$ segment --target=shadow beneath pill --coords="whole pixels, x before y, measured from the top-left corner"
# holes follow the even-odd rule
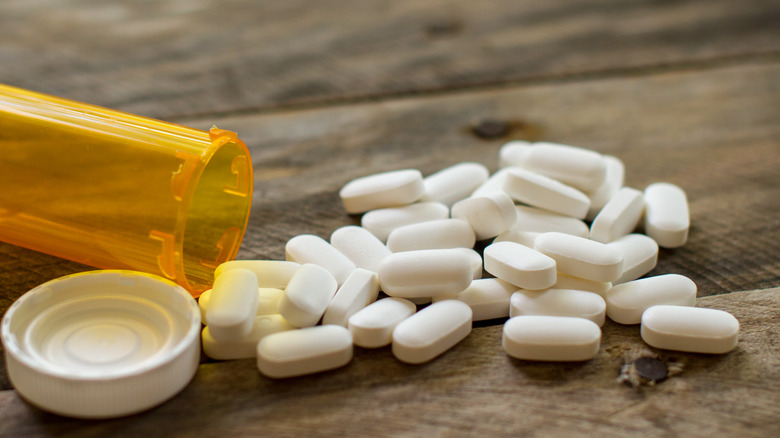
[[[521,375],[527,379],[540,384],[557,386],[562,385],[570,381],[580,379],[586,374],[590,374],[590,370],[593,361],[569,362],[558,362],[536,361],[524,360],[508,357],[509,362]]]

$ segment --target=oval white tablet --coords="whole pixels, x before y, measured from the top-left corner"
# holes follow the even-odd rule
[[[533,206],[580,219],[585,218],[590,205],[590,200],[585,194],[578,190],[546,176],[517,168],[510,168],[507,174],[503,190],[513,199]]]
[[[644,198],[642,192],[629,187],[623,187],[615,194],[593,220],[590,231],[590,239],[604,243],[610,242],[633,231],[637,226],[644,210]]]
[[[257,277],[253,272],[245,269],[233,269],[225,272],[215,280],[207,308],[207,325],[211,328],[210,332],[215,339],[228,341],[241,339],[250,333],[256,314],[258,299]]]
[[[485,248],[483,253],[485,270],[495,276],[520,288],[537,290],[548,288],[556,282],[556,262],[551,258],[535,250],[513,242],[506,241],[494,243]]]
[[[543,233],[527,231],[520,231],[515,228],[513,228],[500,234],[493,240],[493,243],[503,242],[507,241],[517,243],[530,248],[533,249],[535,239]]]
[[[471,195],[471,193],[488,179],[489,173],[488,169],[484,165],[474,162],[464,162],[448,167],[428,176],[423,179],[424,190],[424,194],[421,201],[429,201],[440,202],[448,206]]]
[[[422,175],[417,169],[407,169],[381,173],[355,179],[344,185],[339,193],[345,209],[350,214],[360,213],[379,208],[395,207],[413,203],[422,197],[424,190]]]
[[[655,183],[649,185],[644,192],[646,208],[644,225],[646,234],[657,242],[659,246],[667,248],[675,248],[684,245],[687,239],[690,222],[687,199],[684,191],[678,186],[668,183]]]
[[[624,259],[623,268],[623,272],[619,278],[612,283],[616,284],[624,283],[641,277],[649,272],[656,266],[659,249],[658,244],[651,238],[642,234],[629,234],[607,244],[607,245],[616,249],[622,254]]]
[[[370,211],[364,214],[361,218],[361,226],[373,234],[382,242],[386,242],[390,232],[399,227],[406,225],[433,220],[444,219],[449,218],[449,209],[446,205],[436,202],[421,202],[402,207],[378,209]]]
[[[623,324],[640,324],[642,314],[647,308],[656,305],[695,306],[697,288],[695,283],[687,277],[676,274],[666,274],[653,277],[649,277],[620,284],[614,286],[606,295],[607,309],[607,316],[614,321]]]
[[[265,337],[257,344],[257,366],[259,371],[266,376],[273,378],[287,378],[320,372],[341,367],[349,363],[353,356],[352,336],[345,327],[333,325],[325,325],[275,333]]]
[[[345,226],[334,231],[331,236],[330,241],[332,246],[342,253],[358,267],[371,271],[376,272],[380,263],[384,258],[392,253],[379,239],[366,229],[356,226]]]
[[[588,212],[587,219],[592,221],[599,212],[606,204],[619,190],[624,185],[625,167],[621,160],[613,156],[604,155],[607,167],[606,180],[595,191],[587,193],[591,200],[591,205]]]
[[[466,255],[469,259],[472,269],[472,279],[478,279],[482,277],[483,269],[483,261],[482,257],[478,252],[473,249],[469,248],[452,248],[452,250],[460,252]]]
[[[499,318],[503,318],[509,316],[509,305],[512,294],[518,290],[518,287],[497,278],[475,279],[468,288],[457,295],[434,297],[433,302],[443,301],[447,299],[456,299],[465,303],[472,309],[472,321],[479,321]]]
[[[553,143],[538,142],[533,144],[527,154],[523,157],[522,166],[530,170],[550,177],[581,190],[588,191],[596,190],[606,180],[607,164],[603,156],[597,152],[583,148]]]
[[[604,297],[613,285],[611,282],[600,282],[588,280],[558,272],[556,283],[551,287],[557,289],[571,289],[592,292]]]
[[[283,293],[283,290],[274,288],[261,288],[258,289],[258,301],[256,315],[262,315],[278,313],[278,303]],[[201,319],[204,325],[208,323],[206,317],[208,304],[210,300],[212,289],[209,289],[198,297],[198,302],[201,314]]]
[[[510,317],[525,315],[535,315],[562,316],[584,318],[594,322],[601,327],[605,320],[606,304],[604,299],[599,295],[591,292],[569,289],[548,289],[543,291],[535,291],[519,290],[510,297]]]
[[[409,300],[391,297],[379,300],[362,309],[350,317],[348,321],[348,327],[353,336],[354,345],[365,348],[377,348],[391,344],[392,331],[398,324],[416,312],[416,306]]]
[[[329,242],[316,235],[305,234],[294,237],[288,241],[285,247],[286,259],[297,262],[301,264],[308,263],[317,265],[324,268],[333,275],[339,285],[343,284],[347,277],[356,269],[356,265],[345,255],[332,246]]]
[[[405,363],[418,364],[428,362],[453,347],[471,332],[472,325],[472,309],[466,304],[457,300],[445,300],[430,305],[401,322],[395,327],[392,337],[392,352],[397,359]]]
[[[462,247],[467,248],[472,248],[476,241],[474,232],[466,221],[455,219],[441,219],[402,226],[396,229],[388,235],[387,246],[392,252],[397,252],[430,249],[442,249]]]
[[[284,289],[287,285],[294,274],[300,266],[298,262],[275,260],[234,260],[220,264],[215,271],[215,278],[219,277],[223,272],[233,269],[247,269],[255,273],[257,277],[258,286],[262,288],[269,288]]]
[[[652,347],[663,349],[697,353],[720,354],[727,353],[737,347],[739,332],[739,322],[734,316],[727,312],[715,309],[662,305],[649,307],[642,315],[641,324],[641,338]]]
[[[273,333],[296,329],[296,327],[292,326],[280,314],[273,314],[269,315],[262,315],[256,316],[250,333],[244,337],[236,340],[224,341],[218,341],[211,336],[209,327],[205,327],[202,332],[202,341],[203,351],[208,357],[218,360],[227,360],[249,358],[255,357],[258,343],[262,338]]]
[[[599,351],[601,335],[601,331],[598,325],[588,319],[571,317],[555,316],[528,315],[510,318],[504,325],[503,330],[502,346],[508,355],[517,359],[541,361],[584,361],[593,358]]]
[[[279,302],[279,313],[290,323],[298,327],[307,327],[316,325],[336,292],[338,285],[332,275],[325,269],[317,265],[307,263],[303,265],[293,277]]]
[[[395,253],[384,259],[378,270],[378,275],[381,288],[387,295],[404,298],[418,298],[459,293],[467,288],[471,282],[473,277],[471,263],[469,257],[462,252],[448,249],[424,250]]]
[[[470,195],[473,197],[482,196],[489,193],[496,192],[504,192],[504,186],[507,174],[508,174],[509,168],[504,168],[499,170],[491,176]]]
[[[452,206],[451,213],[452,218],[464,220],[470,225],[474,232],[477,240],[483,240],[494,237],[515,225],[517,218],[517,214],[513,200],[505,192],[493,192],[484,195],[472,197],[459,201]]]
[[[322,321],[323,325],[330,324],[340,325],[346,327],[348,319],[355,313],[364,307],[376,300],[379,290],[379,285],[376,273],[360,268],[354,271],[337,291],[325,310]]]
[[[511,230],[542,233],[545,232],[560,232],[586,238],[588,237],[590,232],[588,226],[582,220],[532,207],[516,205],[517,221]]]
[[[538,251],[556,260],[558,271],[577,277],[593,281],[610,282],[617,279],[622,273],[623,257],[617,250],[602,243],[558,232],[543,233],[535,239],[534,248]]]
[[[522,166],[524,158],[529,152],[531,148],[531,143],[521,140],[513,140],[502,145],[499,151],[499,166],[503,168],[511,166]]]

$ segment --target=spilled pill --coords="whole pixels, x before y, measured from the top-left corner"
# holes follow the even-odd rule
[[[610,282],[601,282],[583,279],[559,272],[558,271],[556,283],[551,287],[557,289],[571,289],[592,292],[604,297],[609,290],[614,285]]]
[[[294,236],[287,242],[285,247],[286,259],[297,262],[301,264],[308,263],[317,265],[322,267],[332,274],[340,286],[357,266],[345,255],[335,248],[325,240],[318,236],[309,234]]]
[[[323,316],[322,323],[340,325],[346,327],[348,319],[355,313],[364,307],[376,300],[379,290],[379,285],[376,273],[360,268],[358,268],[352,273],[338,290],[328,305]]]
[[[502,233],[497,236],[493,241],[493,243],[502,242],[507,241],[517,243],[530,248],[533,249],[535,239],[542,233],[530,231],[521,231],[516,227]]]
[[[392,352],[398,360],[411,364],[419,364],[427,362],[444,353],[465,338],[471,332],[472,324],[472,310],[466,303],[456,300],[446,300],[431,304],[403,321],[396,326],[392,335]]]
[[[402,226],[391,232],[387,240],[387,247],[393,252],[397,252],[430,249],[442,249],[462,247],[467,248],[472,248],[476,241],[474,232],[467,222],[457,219],[441,219]]]
[[[494,192],[483,195],[467,198],[457,202],[452,206],[451,213],[452,218],[464,220],[470,225],[474,232],[477,240],[483,240],[494,237],[508,230],[515,225],[517,218],[517,213],[512,199],[505,192]]]
[[[256,356],[257,344],[264,337],[273,333],[296,329],[296,327],[291,325],[280,314],[256,315],[251,331],[247,335],[240,339],[225,341],[218,341],[212,337],[208,326],[203,329],[202,334],[202,344],[204,353],[210,358],[218,360],[226,360],[248,358],[252,358]]]
[[[401,322],[416,312],[416,306],[409,300],[391,297],[379,300],[365,307],[350,317],[348,321],[348,329],[352,333],[354,345],[365,348],[377,348],[391,344],[393,329]]]
[[[510,318],[504,325],[503,330],[502,344],[503,348],[508,355],[518,359],[540,361],[584,361],[593,358],[598,352],[600,347],[601,331],[598,325],[588,319],[562,316],[525,315]]]
[[[473,249],[469,248],[452,248],[452,250],[463,253],[468,257],[471,264],[473,274],[471,279],[477,279],[482,278],[483,269],[483,261],[482,257],[478,252]]]
[[[695,306],[697,288],[695,283],[687,277],[677,274],[666,274],[657,276],[644,278],[616,285],[606,293],[607,316],[614,321],[623,324],[639,324],[643,313],[648,307],[658,305]]]
[[[257,277],[258,286],[262,288],[271,288],[284,289],[288,284],[290,279],[301,265],[293,261],[273,260],[235,260],[220,264],[215,271],[215,278],[217,278],[224,272],[233,269],[247,269],[255,273]]]
[[[287,378],[325,371],[345,366],[351,361],[353,354],[352,337],[349,331],[344,327],[335,325],[324,325],[270,334],[264,338],[257,344],[257,368],[263,374],[272,378]]]
[[[345,209],[350,214],[360,213],[380,208],[402,206],[416,201],[424,195],[424,189],[422,175],[417,169],[405,169],[376,174],[355,179],[344,185],[339,193]]]
[[[659,246],[666,248],[675,248],[684,245],[687,239],[690,222],[687,199],[684,191],[678,186],[668,183],[654,183],[645,188],[644,195],[646,207],[644,226],[646,234],[657,242]]]
[[[587,220],[593,220],[599,212],[606,204],[620,189],[624,185],[625,167],[621,160],[613,156],[604,155],[607,167],[606,174],[606,180],[594,191],[587,193],[592,201],[587,216]]]
[[[622,274],[623,256],[617,250],[602,243],[558,232],[549,232],[538,236],[534,242],[534,249],[556,260],[558,271],[577,277],[593,281],[610,282],[617,279]]]
[[[642,234],[629,234],[607,244],[607,245],[616,249],[622,254],[624,259],[623,268],[623,272],[619,278],[612,283],[616,284],[623,283],[637,279],[649,272],[656,266],[659,249],[658,244],[651,238]]]
[[[317,265],[307,263],[301,266],[291,280],[279,302],[279,313],[290,323],[298,327],[307,327],[316,325],[324,313],[329,303],[337,290],[338,285],[332,275],[325,269]]]
[[[336,230],[331,234],[330,241],[331,245],[343,254],[354,263],[357,267],[376,272],[380,263],[384,258],[392,253],[384,243],[366,229],[358,226],[345,226]]]
[[[551,258],[535,250],[514,242],[503,241],[491,244],[484,249],[484,264],[485,270],[495,276],[520,288],[536,290],[550,288],[556,281],[556,262]]]
[[[361,226],[373,234],[382,242],[386,242],[389,235],[393,230],[399,227],[410,224],[434,220],[449,218],[449,209],[446,205],[436,202],[420,202],[411,205],[400,207],[379,209],[370,211],[363,215],[361,219]]]
[[[271,288],[258,288],[258,301],[256,315],[273,314],[278,312],[278,302],[283,292],[281,289]],[[208,304],[211,296],[212,291],[210,288],[198,297],[198,302],[201,314],[201,320],[205,324],[208,322],[206,317]]]
[[[206,323],[210,328],[210,332],[214,339],[227,341],[241,339],[249,334],[255,320],[258,295],[257,277],[253,272],[245,269],[232,269],[225,272],[215,280],[206,311]]]
[[[714,309],[664,305],[657,305],[649,308],[642,314],[641,325],[641,335],[643,340],[652,347],[663,349],[697,353],[722,354],[729,352],[737,346],[739,331],[739,323],[735,317],[727,312]]]
[[[378,274],[381,290],[390,296],[405,298],[423,298],[441,295],[450,295],[459,293],[467,288],[472,280],[473,274],[470,257],[462,252],[449,249],[426,250],[410,251],[395,253],[384,259],[378,270]]]
[[[527,149],[522,156],[520,165],[527,169],[550,177],[583,191],[591,191],[597,189],[606,179],[607,165],[602,155],[594,151],[578,147],[553,143],[537,142]]]
[[[586,238],[589,236],[589,228],[582,220],[572,217],[563,215],[532,207],[516,205],[517,221],[511,230],[522,231],[527,231],[540,233],[545,232],[560,232]]]
[[[644,198],[642,192],[629,187],[623,187],[613,196],[595,218],[592,223],[590,231],[590,238],[598,242],[607,243],[632,232],[637,226],[644,210]]]
[[[510,302],[510,317],[525,315],[539,315],[575,317],[588,319],[601,327],[604,323],[605,319],[606,305],[605,301],[600,295],[586,291],[569,289],[549,289],[542,291],[536,291],[520,290],[511,295]]]
[[[513,199],[532,206],[580,219],[585,218],[590,205],[590,200],[583,192],[549,177],[518,168],[509,168],[504,185],[504,191]]]
[[[497,278],[486,278],[474,280],[467,289],[457,295],[434,297],[433,302],[442,301],[448,299],[456,299],[469,305],[472,310],[472,321],[479,321],[500,318],[509,317],[510,298],[514,292],[518,291],[518,287]]]
[[[473,197],[482,196],[489,193],[496,192],[504,192],[504,186],[507,174],[508,174],[509,168],[504,168],[499,170],[491,176],[470,195]]]
[[[489,175],[488,169],[482,164],[471,162],[465,162],[448,167],[428,176],[423,179],[424,190],[424,194],[421,200],[440,202],[448,206],[471,195],[473,191],[486,181]]]

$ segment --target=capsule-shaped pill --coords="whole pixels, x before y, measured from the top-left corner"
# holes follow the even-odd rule
[[[334,231],[331,235],[330,242],[332,246],[342,253],[358,267],[371,271],[376,272],[381,261],[392,253],[385,245],[384,243],[366,229],[356,226],[345,226]]]
[[[258,286],[262,288],[267,288],[284,289],[287,285],[292,277],[300,266],[298,262],[277,260],[234,260],[220,264],[215,271],[215,278],[218,278],[222,273],[232,269],[246,269],[254,272],[257,277]]]
[[[392,352],[397,359],[403,362],[411,364],[419,364],[427,362],[444,353],[462,340],[471,332],[472,324],[472,310],[466,303],[456,300],[446,300],[431,304],[403,321],[395,327],[392,337]]]
[[[503,168],[514,166],[518,166],[522,167],[526,154],[528,153],[531,147],[531,143],[521,140],[514,140],[503,144],[499,150],[499,166]]]
[[[603,282],[588,280],[558,272],[556,283],[551,287],[555,289],[571,289],[592,292],[604,297],[613,285],[611,282]]]
[[[677,274],[666,274],[653,277],[649,277],[620,284],[614,286],[606,295],[607,309],[607,316],[614,321],[623,324],[640,324],[643,311],[650,307],[657,305],[694,306],[697,292],[696,284],[687,277]]]
[[[476,197],[485,195],[494,192],[503,192],[506,178],[510,168],[503,168],[492,175],[470,195],[472,197]]]
[[[406,169],[376,174],[355,179],[343,186],[339,193],[343,204],[346,211],[351,214],[361,213],[376,209],[390,207],[397,207],[413,203],[422,197],[424,193],[422,174],[417,169]]]
[[[489,173],[488,169],[482,164],[471,162],[465,162],[448,167],[428,176],[423,179],[424,190],[424,194],[421,200],[440,202],[448,206],[469,196],[471,193],[488,179]]]
[[[332,275],[322,267],[312,264],[304,264],[292,278],[279,303],[279,313],[290,323],[298,327],[309,327],[317,324],[337,290],[338,285]]]
[[[585,238],[589,237],[589,228],[582,220],[532,207],[517,205],[516,207],[517,217],[517,221],[511,230],[542,233],[545,232],[559,232],[573,235]]]
[[[690,222],[687,199],[684,191],[678,186],[668,183],[655,183],[649,185],[644,192],[644,197],[646,206],[644,227],[645,233],[656,241],[659,246],[666,248],[675,248],[684,245],[687,239]]]
[[[529,170],[555,179],[580,190],[589,191],[596,190],[606,179],[607,165],[604,157],[600,154],[591,150],[566,145],[542,142],[537,142],[519,154],[519,165]]]
[[[454,219],[460,219],[465,221],[470,225],[474,232],[477,240],[483,240],[494,237],[503,232],[507,231],[515,225],[517,218],[517,213],[512,199],[505,192],[493,192],[481,196],[466,198],[452,205],[451,214]]]
[[[500,234],[493,240],[493,243],[504,242],[512,242],[520,244],[529,248],[533,249],[535,239],[542,233],[529,231],[520,231],[516,228],[513,228]]]
[[[262,288],[258,288],[258,302],[256,311],[256,315],[274,314],[278,312],[278,303],[283,293],[282,289],[270,288]],[[209,289],[198,298],[198,302],[201,314],[201,321],[203,321],[204,325],[207,324],[207,308],[212,293],[212,289]]]
[[[473,249],[469,248],[452,248],[452,250],[460,252],[466,255],[469,259],[472,269],[472,279],[477,279],[482,278],[482,273],[483,261],[482,257],[478,252]]]
[[[604,243],[610,242],[632,232],[637,226],[644,210],[644,198],[642,192],[629,187],[623,187],[610,200],[593,220],[590,231],[590,239]]]
[[[649,308],[642,314],[641,325],[641,337],[649,345],[656,348],[696,353],[723,354],[732,350],[737,346],[739,331],[739,322],[734,316],[727,312],[714,309],[664,305],[657,305]]]
[[[622,273],[623,257],[617,250],[602,243],[558,232],[543,233],[535,239],[534,248],[538,251],[550,257],[556,261],[558,271],[577,277],[593,281],[610,282],[617,279]]]
[[[436,202],[420,202],[415,204],[394,208],[388,208],[373,210],[366,213],[361,217],[361,226],[373,234],[382,242],[386,242],[389,235],[393,230],[402,226],[406,225],[434,220],[449,218],[449,209],[446,205]]]
[[[520,288],[536,290],[550,288],[556,281],[556,262],[551,258],[535,250],[513,242],[498,242],[490,245],[484,249],[484,260],[485,270],[495,276]]]
[[[518,291],[518,287],[497,278],[475,279],[467,289],[457,295],[434,297],[433,302],[443,301],[447,299],[456,299],[465,303],[472,309],[472,321],[478,321],[509,317],[510,298],[514,292]]]
[[[294,237],[288,241],[285,247],[286,259],[297,262],[301,264],[308,263],[317,265],[322,267],[332,274],[340,286],[357,266],[345,255],[332,246],[329,242],[316,235],[305,234]]]
[[[207,308],[207,324],[210,328],[211,335],[216,339],[228,341],[241,339],[249,334],[255,319],[258,300],[258,293],[257,278],[253,272],[245,269],[233,269],[225,272],[215,280]]]
[[[569,289],[549,289],[542,291],[519,290],[510,297],[510,317],[525,315],[535,315],[562,316],[584,318],[594,322],[599,326],[603,326],[605,319],[606,305],[605,301],[600,295],[586,291]]]
[[[467,288],[471,282],[473,277],[470,259],[467,255],[459,251],[448,249],[424,250],[395,253],[384,259],[378,270],[378,275],[381,288],[387,295],[404,298],[420,298],[441,295],[450,295],[459,293]]]
[[[341,367],[347,365],[351,361],[353,354],[352,337],[349,331],[344,327],[335,325],[324,325],[296,330],[286,331],[272,334],[265,337],[257,344],[257,368],[263,375],[273,378],[286,378],[316,373]]]
[[[474,232],[466,221],[455,219],[441,219],[402,226],[390,233],[387,242],[387,246],[392,252],[396,252],[431,249],[444,249],[461,247],[466,248],[472,248],[476,241]]]
[[[328,305],[323,316],[322,323],[340,325],[346,327],[348,319],[355,313],[364,307],[376,300],[379,290],[379,285],[376,273],[360,268],[358,268],[352,273],[338,290]]]
[[[269,315],[260,315],[256,316],[250,333],[239,339],[227,341],[221,341],[214,339],[211,335],[209,327],[205,327],[202,332],[202,341],[203,351],[208,357],[218,360],[227,360],[249,358],[256,357],[257,343],[266,336],[278,332],[297,329],[290,324],[279,314],[271,314]]]
[[[585,218],[590,205],[590,200],[583,192],[549,177],[518,168],[510,168],[507,174],[503,190],[513,199],[532,206],[580,219]]]
[[[561,316],[525,315],[511,318],[504,324],[502,343],[503,348],[508,355],[518,359],[540,361],[584,361],[593,358],[598,352],[600,347],[601,331],[598,325],[587,319]]]
[[[365,348],[378,348],[391,344],[393,330],[398,324],[416,312],[416,306],[409,300],[391,297],[379,300],[365,307],[350,317],[348,321],[348,329],[352,333],[354,345]]]
[[[622,254],[624,259],[623,268],[623,272],[619,278],[612,283],[616,284],[623,283],[637,279],[648,273],[656,266],[659,249],[658,244],[651,238],[642,234],[629,234],[607,244],[607,245],[616,249]]]
[[[609,200],[623,187],[625,174],[625,167],[622,161],[616,157],[605,155],[604,157],[607,166],[606,175],[606,180],[594,191],[588,193],[591,203],[587,216],[587,219],[592,221]]]

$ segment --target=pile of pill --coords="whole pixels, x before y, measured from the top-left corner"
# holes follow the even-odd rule
[[[593,358],[600,349],[601,327],[607,317],[620,324],[641,324],[641,339],[656,348],[703,353],[726,353],[736,347],[739,324],[729,312],[695,307],[696,284],[682,275],[670,274],[641,278],[656,266],[659,247],[672,248],[685,244],[690,224],[685,191],[670,183],[653,183],[641,191],[624,186],[624,166],[619,159],[581,148],[557,144],[514,141],[501,146],[498,171],[491,176],[486,166],[473,162],[457,164],[425,177],[418,170],[406,169],[366,176],[348,182],[338,193],[348,214],[361,214],[360,226],[346,226],[333,231],[329,241],[314,235],[299,235],[286,242],[286,260],[230,261],[218,267],[213,288],[198,300],[205,325],[202,335],[203,351],[214,360],[256,357],[259,372],[271,378],[293,377],[342,367],[351,361],[354,347],[377,348],[390,345],[395,358],[416,365],[433,360],[469,335],[473,321],[505,318],[502,345],[507,354],[518,359],[546,361],[581,361]],[[473,249],[478,241],[487,243],[482,254]]]

